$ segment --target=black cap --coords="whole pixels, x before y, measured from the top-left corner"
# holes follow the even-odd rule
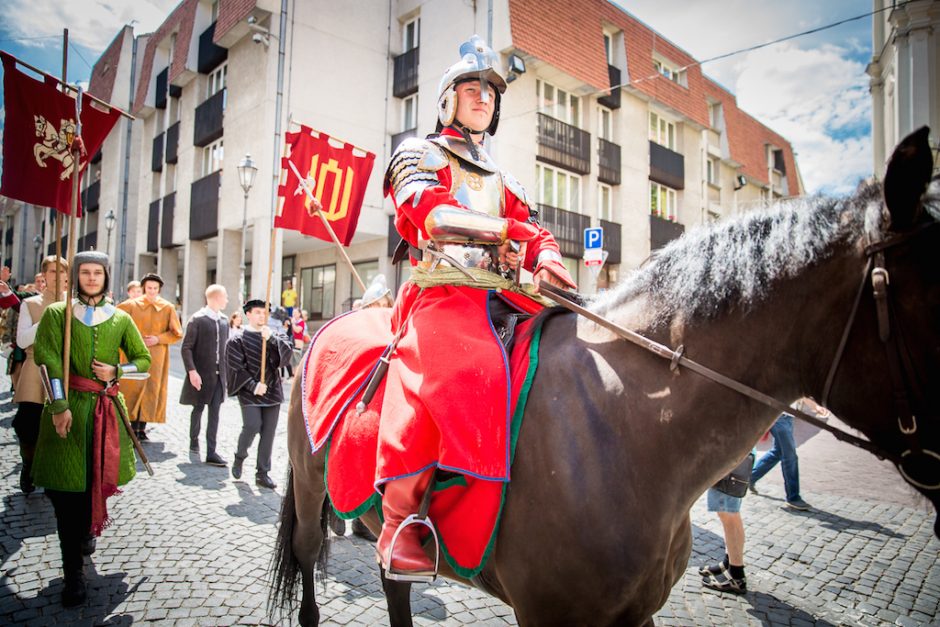
[[[265,309],[265,301],[260,299],[252,299],[247,301],[243,305],[243,311],[247,314],[251,309],[258,308]]]
[[[146,273],[139,281],[142,286],[145,282],[149,281],[153,281],[158,282],[162,289],[164,285],[164,281],[158,274],[154,273]]]

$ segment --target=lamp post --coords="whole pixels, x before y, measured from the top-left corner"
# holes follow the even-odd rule
[[[106,254],[111,255],[110,250],[111,234],[115,226],[116,218],[112,208],[105,216],[105,227],[107,231],[107,239]]]
[[[240,294],[243,300],[247,299],[246,287],[245,283],[246,279],[246,260],[247,238],[247,214],[248,196],[258,169],[251,157],[249,152],[245,156],[237,166],[239,180],[244,192],[244,198],[242,228],[242,237],[240,271]]]
[[[33,239],[33,243],[36,256],[36,273],[40,272],[41,268],[41,248],[43,240],[41,235],[36,234]]]

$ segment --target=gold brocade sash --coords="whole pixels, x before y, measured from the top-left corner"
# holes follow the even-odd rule
[[[535,286],[531,284],[516,285],[513,281],[491,272],[482,269],[470,267],[459,270],[442,264],[432,271],[416,266],[412,268],[411,281],[421,288],[435,287],[447,285],[470,287],[487,290],[510,291],[524,296],[545,307],[554,306],[554,302],[535,292]],[[472,275],[473,280],[466,275]]]

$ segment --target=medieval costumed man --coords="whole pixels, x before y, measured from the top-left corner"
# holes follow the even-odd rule
[[[505,81],[498,71],[498,57],[476,36],[460,47],[461,60],[446,71],[440,83],[438,107],[438,135],[405,140],[394,153],[386,174],[386,191],[392,195],[396,209],[395,226],[409,246],[413,268],[412,280],[403,286],[392,318],[393,332],[402,334],[388,370],[381,415],[376,487],[385,490],[382,505],[384,522],[377,546],[379,560],[390,578],[424,582],[434,575],[434,564],[420,547],[422,526],[402,521],[417,512],[437,468],[491,481],[508,481],[508,369],[504,349],[490,322],[521,311],[540,308],[525,297],[487,286],[488,278],[516,279],[520,266],[533,273],[536,290],[541,281],[560,287],[574,287],[552,234],[539,226],[522,187],[511,175],[500,170],[483,147],[484,134],[495,135]],[[469,395],[485,402],[458,402]],[[493,443],[499,433],[502,444]]]
[[[182,327],[174,305],[159,294],[165,282],[158,274],[150,273],[143,276],[140,282],[144,292],[142,296],[122,302],[117,307],[129,314],[137,326],[151,355],[151,376],[143,381],[128,382],[123,390],[138,439],[147,440],[146,423],[166,423],[166,405],[169,369],[169,346],[180,341],[183,336]]]
[[[70,285],[77,287],[77,296],[72,303],[69,391],[65,396],[63,362],[66,303],[53,303],[45,309],[35,336],[34,357],[37,365],[47,369],[49,401],[43,410],[33,465],[33,481],[44,488],[54,507],[64,570],[63,606],[81,605],[85,599],[84,556],[94,552],[94,540],[110,522],[105,501],[135,476],[136,461],[131,438],[120,416],[127,411],[118,383],[126,374],[147,372],[152,359],[133,320],[106,300],[109,283],[108,256],[100,252],[91,251],[75,254]],[[120,350],[127,356],[128,363],[120,363]]]
[[[55,294],[57,283],[64,290],[68,290],[68,261],[54,255],[45,258],[41,266],[44,282],[41,294],[24,299],[22,303],[17,325],[16,344],[25,350],[26,357],[18,370],[13,399],[18,405],[13,426],[19,441],[22,463],[20,486],[24,493],[31,493],[34,489],[31,477],[32,462],[39,431],[40,418],[45,400],[39,370],[34,358],[34,344],[39,323],[43,313],[52,303],[62,301],[66,292]]]

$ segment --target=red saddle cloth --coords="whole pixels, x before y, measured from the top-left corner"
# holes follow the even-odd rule
[[[356,407],[386,346],[392,341],[390,309],[367,309],[348,313],[329,322],[314,337],[303,364],[303,413],[313,453],[327,446],[326,483],[331,503],[340,517],[347,519],[358,517],[373,507],[381,514],[381,494],[375,489],[380,411],[385,385],[381,385],[363,414],[357,414]],[[429,515],[438,530],[443,556],[458,575],[469,578],[482,571],[495,543],[506,482],[479,479],[463,475],[452,475],[446,479],[437,481]],[[540,329],[531,330],[531,320],[517,326],[514,347],[509,360],[512,407],[510,451],[514,453],[525,402],[537,364]]]

